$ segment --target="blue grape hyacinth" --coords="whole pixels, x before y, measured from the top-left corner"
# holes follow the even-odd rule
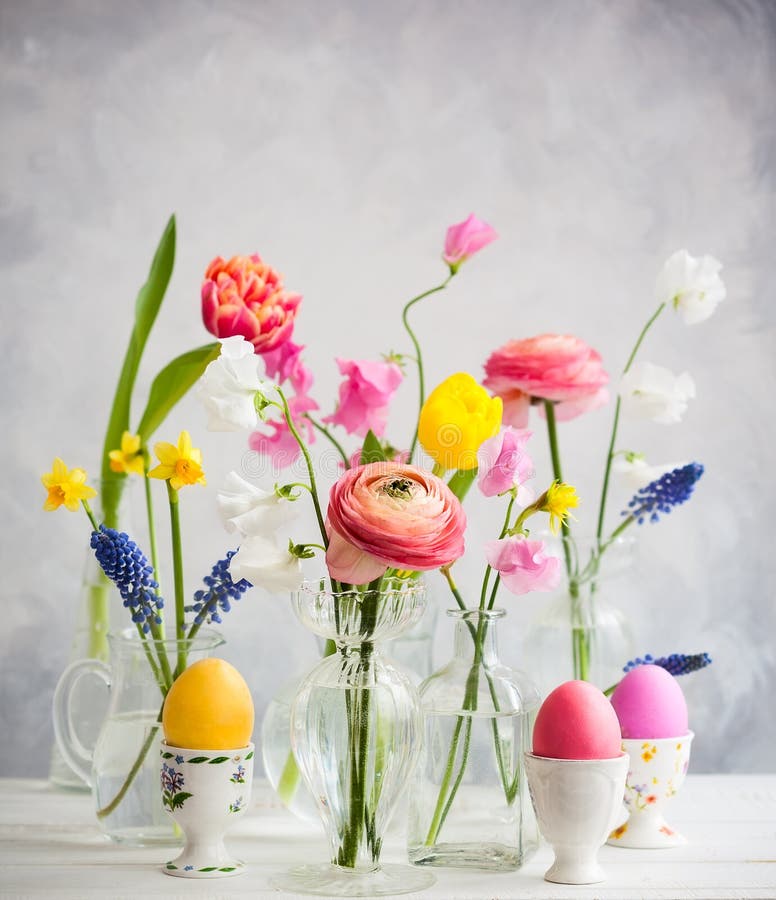
[[[669,514],[674,507],[687,501],[693,493],[695,485],[704,472],[704,465],[693,462],[666,473],[637,492],[628,504],[628,509],[621,514],[625,516],[631,516],[641,525],[647,516],[651,522],[659,522],[659,514]]]
[[[242,578],[238,583],[233,582],[229,570],[230,561],[237,551],[229,551],[224,559],[218,561],[213,567],[210,575],[202,579],[208,590],[199,590],[195,592],[193,604],[185,608],[187,612],[195,612],[194,624],[199,625],[205,622],[221,623],[220,612],[227,613],[231,610],[230,600],[239,600],[243,593],[253,585],[248,581]]]
[[[99,531],[92,531],[90,544],[104,573],[117,587],[123,600],[123,605],[131,610],[132,621],[141,625],[144,632],[148,632],[152,623],[161,624],[160,611],[165,604],[158,592],[159,585],[153,576],[154,572],[145,555],[126,533],[101,525]]]
[[[667,657],[653,658],[651,654],[646,654],[643,659],[639,657],[627,663],[622,669],[626,674],[641,665],[657,665],[667,670],[670,674],[675,676],[684,675],[703,668],[711,664],[712,660],[708,652],[694,654],[672,654]]]

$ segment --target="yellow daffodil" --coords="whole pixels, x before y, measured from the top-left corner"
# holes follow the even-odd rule
[[[555,535],[569,516],[569,509],[579,506],[580,499],[574,487],[565,483],[555,481],[539,499],[535,505],[541,511],[547,512],[550,517],[550,529]]]
[[[199,484],[207,484],[202,466],[202,456],[200,450],[192,447],[191,438],[187,431],[182,431],[179,436],[177,447],[167,442],[158,442],[153,450],[161,463],[148,473],[148,477],[156,478],[169,481],[171,487],[177,491],[184,485]]]
[[[52,467],[52,471],[43,475],[40,479],[48,492],[43,508],[47,511],[53,511],[64,505],[69,511],[76,511],[81,501],[96,496],[96,490],[86,484],[87,473],[79,467],[69,470],[63,461],[59,458],[55,458]]]
[[[501,424],[502,414],[502,399],[490,395],[469,373],[457,373],[446,379],[430,394],[421,411],[418,426],[418,436],[422,445],[439,466],[445,469],[474,469],[477,465],[477,451],[482,443],[496,434]]]
[[[120,449],[113,450],[109,452],[110,467],[113,472],[119,473],[143,475],[144,471],[143,455],[140,436],[132,435],[130,431],[125,431],[122,436]]]

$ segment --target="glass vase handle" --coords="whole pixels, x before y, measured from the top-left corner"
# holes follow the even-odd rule
[[[81,678],[87,675],[95,676],[110,688],[111,684],[111,670],[106,664],[96,659],[82,659],[72,663],[64,670],[57,684],[53,698],[53,721],[56,743],[63,758],[73,771],[91,788],[93,783],[92,772],[93,749],[87,749],[80,740],[73,722],[72,701],[75,689]]]

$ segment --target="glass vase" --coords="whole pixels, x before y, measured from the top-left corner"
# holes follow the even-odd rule
[[[421,890],[434,882],[429,873],[401,865],[381,865],[380,856],[385,828],[418,759],[422,722],[417,693],[407,674],[381,652],[380,642],[393,639],[418,621],[425,605],[425,588],[411,580],[385,582],[380,589],[354,589],[336,594],[323,589],[323,583],[307,584],[292,597],[295,611],[302,623],[320,637],[336,642],[336,651],[318,663],[302,682],[291,709],[291,742],[301,774],[316,802],[330,845],[330,864],[300,866],[275,881],[276,886],[293,892],[329,896],[376,896]]]
[[[118,590],[104,574],[87,542],[83,571],[69,655],[69,662],[86,658],[97,659],[107,664],[109,658],[108,632],[119,628],[119,623],[126,622],[126,612]],[[95,679],[81,686],[71,705],[71,716],[79,739],[84,746],[94,746],[104,717],[107,704],[107,693],[103,684]],[[109,508],[107,524],[118,529],[129,529],[133,504],[132,480],[118,477],[111,479],[98,480],[91,483],[98,493],[90,504],[99,523],[105,520],[102,510],[104,497],[108,500]],[[89,786],[63,758],[54,740],[50,757],[49,780],[54,786],[71,790],[89,791]]]
[[[133,628],[109,637],[110,665],[96,659],[85,659],[73,663],[63,672],[54,695],[54,724],[57,743],[64,759],[91,788],[98,822],[104,833],[114,841],[135,846],[181,844],[180,833],[163,808],[159,780],[158,763],[162,733],[160,722],[164,694],[148,660],[149,651],[157,660],[163,655],[173,670],[182,644],[187,664],[210,655],[224,640],[216,632],[203,629],[190,641],[141,639]],[[80,684],[86,675],[92,675],[110,689],[108,706],[93,750],[83,745],[73,723],[72,702],[81,690]]]
[[[546,608],[526,632],[524,655],[543,696],[561,683],[572,679],[588,681],[605,690],[620,680],[624,664],[635,655],[633,636],[621,608],[622,600],[628,590],[636,559],[636,539],[631,536],[617,538],[608,545],[594,538],[569,537],[548,539],[549,550],[561,558],[565,575],[562,589],[551,596]]]
[[[450,610],[447,614],[456,620],[454,654],[449,663],[422,683],[420,691],[425,727],[423,754],[410,795],[408,847],[410,861],[418,864],[496,870],[516,870],[532,855],[538,845],[538,830],[529,796],[524,767],[524,751],[529,751],[533,722],[541,698],[529,677],[504,665],[498,655],[497,626],[505,611],[495,610]]]

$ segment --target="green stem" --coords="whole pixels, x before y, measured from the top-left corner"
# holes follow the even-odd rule
[[[179,509],[179,502],[178,493],[167,480],[167,486],[170,514],[171,533],[173,562],[176,629],[175,632],[177,651],[176,676],[181,674],[186,669],[187,645],[185,641],[185,626],[183,561]]]
[[[164,702],[163,702],[156,720],[157,723],[150,730],[126,778],[118,792],[112,801],[104,807],[97,810],[96,814],[98,819],[103,819],[110,815],[118,806],[126,794],[133,781],[140,769],[159,731],[159,725],[161,721]]]
[[[418,295],[410,300],[405,306],[402,313],[402,322],[415,348],[419,388],[419,412],[425,403],[425,392],[424,369],[420,344],[408,321],[408,314],[411,308],[426,297],[445,289],[450,281],[454,277],[455,271],[451,270],[446,279],[439,285]],[[408,462],[412,462],[418,439],[418,429],[416,424],[409,451]]]
[[[151,483],[148,477],[149,463],[149,456],[148,452],[144,447],[143,454],[144,475],[143,476],[146,507],[148,526],[151,561],[154,572],[154,577],[157,582],[161,584],[161,578],[158,559],[158,554],[156,532]],[[162,624],[161,632],[164,636],[164,629]]]
[[[318,495],[314,469],[311,457],[308,449],[293,421],[287,400],[282,390],[278,387],[277,392],[281,399],[284,417],[291,433],[300,448],[304,458],[310,481],[310,491],[323,544],[327,549],[329,543]]]
[[[312,424],[314,428],[327,438],[337,451],[342,459],[345,466],[346,470],[350,468],[350,461],[345,450],[340,443],[326,427],[312,418],[309,414],[305,413],[305,418]]]
[[[499,540],[503,539],[509,530],[511,519],[512,510],[516,501],[516,493],[514,492],[510,495],[510,500],[507,508],[503,526],[499,535]],[[479,607],[482,611],[485,607],[485,600],[490,576],[492,572],[492,567],[487,565],[485,571],[481,592]],[[496,594],[500,580],[499,576],[487,609],[492,609],[494,602],[495,604]]]
[[[599,511],[596,535],[599,540],[602,536],[603,532],[606,507],[612,463],[615,455],[615,447],[618,429],[621,404],[619,394],[615,404],[615,410],[604,475],[599,506]],[[629,371],[646,335],[665,307],[664,301],[658,307],[642,329],[623,370],[623,376]]]

